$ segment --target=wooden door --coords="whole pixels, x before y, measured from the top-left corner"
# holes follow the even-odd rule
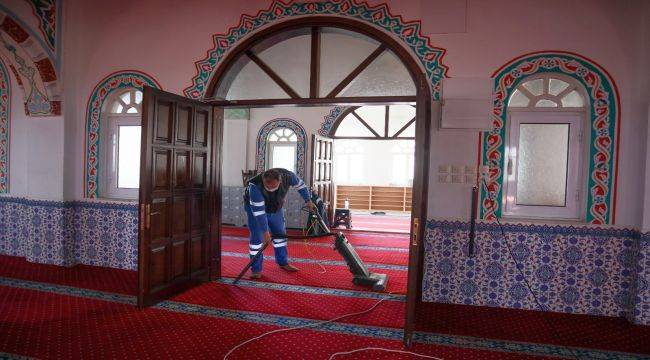
[[[411,236],[409,248],[409,262],[407,284],[406,315],[404,333],[404,342],[407,347],[411,346],[413,332],[414,330],[417,306],[421,301],[421,291],[423,264],[423,247],[422,242],[426,225],[428,190],[429,158],[431,102],[427,94],[428,81],[424,75],[419,75],[417,83],[417,95],[415,143],[415,164],[412,193],[419,196],[412,198],[411,229]]]
[[[219,265],[220,183],[220,168],[221,118],[218,111],[202,103],[145,86],[143,99],[142,132],[139,207],[138,304],[141,308],[155,303],[194,285],[208,280],[212,269]]]
[[[333,139],[313,134],[312,137],[312,155],[311,184],[311,189],[314,190],[327,206],[328,216],[331,224],[333,220],[333,213],[335,205],[333,201],[333,197],[334,187],[332,179],[333,173]]]

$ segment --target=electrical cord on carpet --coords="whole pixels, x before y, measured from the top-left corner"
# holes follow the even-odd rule
[[[303,238],[303,243],[307,252],[308,252],[311,257],[315,259],[316,257],[315,255],[310,248],[306,238]],[[311,221],[309,227],[305,230],[304,228],[303,231],[303,235],[308,235],[311,230],[315,229],[315,225],[316,223],[315,221]],[[319,262],[317,264],[321,269],[323,271],[319,271],[319,274],[325,274],[327,271],[325,267]],[[300,209],[304,211],[305,208]]]
[[[372,311],[383,302],[390,299],[396,299],[393,297],[385,297],[376,302],[369,308],[363,311],[341,315],[332,319],[295,327],[279,329],[269,331],[245,341],[237,345],[231,349],[224,355],[223,360],[226,360],[234,351],[247,344],[260,339],[271,334],[290,331],[316,327],[322,325],[340,320],[349,317],[366,314]],[[369,350],[374,350],[392,352],[398,352],[431,359],[442,360],[442,359],[405,351],[380,348],[369,347],[367,348],[356,349],[348,352],[340,352],[332,354],[329,359],[332,359],[339,355],[351,354],[354,353]],[[388,295],[392,295],[392,293],[388,293]]]
[[[540,302],[527,277],[521,268],[522,267],[519,262],[515,259],[514,253],[506,236],[503,225],[502,225],[498,216],[494,215],[495,218],[498,225],[504,242],[508,250],[510,257],[513,261],[517,270],[523,279],[528,289],[540,311],[549,312],[552,311],[546,307]],[[576,359],[582,359],[572,348],[567,346],[566,348],[569,350]],[[558,334],[557,330],[552,322],[546,322],[549,324],[554,335]],[[484,178],[482,181],[486,191],[489,193],[488,187]],[[560,340],[557,337],[556,340]]]
[[[350,351],[342,352],[338,352],[333,354],[328,358],[331,360],[340,355],[347,355],[364,351],[381,351],[395,353],[406,354],[416,356],[422,358],[432,359],[439,360],[444,360],[441,358],[435,357],[402,350],[396,350],[374,347],[367,347]]]

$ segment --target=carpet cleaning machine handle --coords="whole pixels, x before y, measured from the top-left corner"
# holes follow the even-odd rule
[[[321,216],[318,212],[311,212],[311,214],[317,221],[317,223],[323,232],[315,235],[301,235],[273,234],[271,238],[275,239],[279,238],[286,239],[303,239],[318,238],[332,236],[335,238],[334,247],[345,260],[349,269],[353,276],[352,282],[357,285],[371,287],[376,291],[381,291],[385,290],[388,279],[386,274],[371,273],[361,259],[354,248],[345,237],[342,232],[336,233],[331,232],[331,231]],[[265,243],[260,250],[256,253],[234,281],[234,285],[241,279],[254,263],[262,254],[269,243]]]

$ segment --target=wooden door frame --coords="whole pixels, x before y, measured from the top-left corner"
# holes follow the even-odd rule
[[[372,25],[356,20],[337,16],[315,15],[300,18],[286,20],[258,31],[243,40],[226,54],[214,72],[206,89],[205,101],[209,104],[226,107],[268,107],[293,106],[352,105],[357,106],[382,104],[387,105],[405,103],[411,104],[415,103],[417,115],[415,145],[416,149],[413,190],[413,194],[421,194],[416,201],[412,199],[408,280],[404,336],[403,340],[407,347],[411,345],[418,305],[421,304],[421,296],[423,272],[423,241],[427,222],[431,116],[432,98],[430,85],[425,71],[413,56],[411,50],[405,47],[390,35]],[[235,100],[231,101],[212,98],[218,89],[220,82],[239,57],[256,44],[273,35],[297,30],[306,27],[333,27],[349,30],[363,34],[378,41],[397,56],[407,69],[417,89],[416,96],[359,97],[351,98],[338,98],[314,97],[313,84],[310,83],[310,98],[300,98],[249,100]],[[314,66],[312,60],[311,73],[312,79]],[[220,232],[218,242],[220,247],[221,240]],[[319,52],[312,50],[312,54]]]

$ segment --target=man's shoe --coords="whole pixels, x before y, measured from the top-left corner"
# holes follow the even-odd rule
[[[250,275],[250,279],[254,280],[256,279],[260,279],[262,275],[261,272],[254,272]]]
[[[290,272],[295,272],[299,271],[299,269],[292,265],[289,264],[280,266],[283,270]]]

